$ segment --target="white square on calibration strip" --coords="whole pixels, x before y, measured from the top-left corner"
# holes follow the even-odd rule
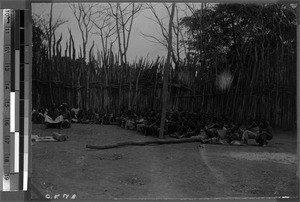
[[[15,132],[14,144],[15,144],[14,159],[14,172],[17,173],[19,172],[19,132]]]
[[[28,179],[28,153],[25,153],[24,151],[24,155],[23,170],[23,190],[26,191],[27,191]],[[27,138],[24,138],[24,143],[26,139]],[[28,141],[28,138],[27,139]]]
[[[11,92],[10,95],[10,132],[15,132],[15,92]]]

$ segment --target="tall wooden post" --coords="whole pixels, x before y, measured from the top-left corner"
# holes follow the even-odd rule
[[[299,128],[300,122],[300,109],[299,105],[300,101],[300,1],[298,1],[297,6],[297,28],[297,67],[297,79],[296,77],[297,83],[297,92],[296,90],[297,96],[297,103],[296,101],[297,107],[297,152],[299,156],[300,150],[300,145],[299,147],[300,137],[300,132]],[[300,189],[299,185],[300,181],[300,175],[299,170],[298,168],[296,173],[298,181],[298,193],[300,193]],[[299,169],[300,164],[299,157],[298,160],[298,167]]]
[[[166,114],[167,104],[168,98],[167,100],[168,88],[168,81],[170,72],[171,60],[170,62],[171,57],[172,45],[172,27],[174,14],[175,8],[175,3],[172,3],[172,9],[170,17],[169,25],[168,42],[168,51],[166,65],[164,69],[163,80],[163,88],[162,97],[163,101],[162,106],[162,112],[161,116],[160,129],[159,138],[163,138],[165,124]]]

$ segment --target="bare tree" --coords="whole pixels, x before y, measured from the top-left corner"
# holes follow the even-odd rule
[[[103,52],[106,53],[110,50],[113,44],[117,39],[117,37],[113,37],[116,33],[116,26],[115,21],[110,12],[110,7],[105,7],[102,3],[101,6],[97,7],[93,17],[92,22],[94,25],[96,29],[95,28],[96,31],[92,33],[95,34],[99,36],[101,41],[102,49]]]
[[[56,45],[58,45],[59,43],[56,44],[55,35],[56,30],[62,25],[68,21],[62,18],[61,17],[61,12],[60,15],[55,19],[53,16],[53,3],[51,3],[50,6],[50,11],[48,14],[36,15],[33,16],[35,23],[36,24],[41,28],[44,34],[44,38],[48,51],[48,58],[50,62],[50,71],[53,71],[53,62],[52,58],[55,56],[56,48],[57,50]],[[50,98],[51,102],[54,102],[52,92],[52,85],[50,81],[49,85],[50,89]],[[54,80],[56,78],[52,78],[52,74],[50,74],[50,80]],[[61,38],[61,36],[59,41],[60,43]]]
[[[129,67],[128,67],[127,54],[129,46],[130,37],[132,29],[133,22],[136,15],[142,8],[142,4],[130,3],[122,4],[118,3],[114,4],[109,3],[111,13],[115,21],[116,25],[116,31],[118,43],[119,53],[120,55],[121,65],[124,69],[128,68],[129,74],[128,76],[129,78],[129,91],[128,108],[130,111],[131,107],[131,95],[132,89],[131,72]]]
[[[185,56],[187,52],[187,48],[184,43],[181,43],[185,40],[185,36],[183,27],[180,23],[180,18],[183,12],[187,12],[181,8],[176,4],[173,18],[172,27],[173,36],[174,40],[172,44],[171,56],[176,68],[182,60],[182,57],[186,57]],[[143,36],[151,42],[162,45],[168,49],[168,43],[169,37],[168,26],[165,19],[169,19],[171,16],[171,9],[172,9],[169,4],[163,3],[163,7],[164,7],[167,14],[167,18],[166,16],[160,16],[160,15],[156,8],[156,5],[149,3],[148,5],[147,3],[147,8],[151,11],[154,17],[154,19],[152,18],[148,18],[157,24],[159,28],[160,32],[160,36],[150,35],[152,34],[141,33]]]
[[[77,3],[79,4],[72,3],[74,4],[69,4],[69,6],[73,12],[74,15],[77,21],[78,26],[81,33],[82,43],[82,58],[83,58],[82,62],[85,62],[87,58],[86,59],[87,50],[86,50],[89,39],[91,29],[92,30],[94,23],[92,22],[93,10],[95,4],[91,4]],[[87,66],[87,70],[86,87],[87,88],[86,95],[86,108],[88,111],[89,107],[89,78],[90,70],[89,66]],[[78,103],[80,99],[80,94],[79,90],[77,95]],[[81,64],[82,65],[81,72],[85,65]],[[78,83],[79,85],[79,80]]]
[[[95,13],[94,17],[93,17],[92,21],[96,29],[95,28],[96,32],[92,33],[100,37],[102,51],[100,52],[98,49],[97,54],[98,62],[102,61],[102,67],[104,71],[105,77],[105,81],[104,96],[103,94],[104,100],[104,108],[107,112],[110,100],[111,90],[111,86],[109,83],[109,76],[111,71],[111,66],[109,63],[109,61],[112,49],[114,43],[117,39],[117,36],[115,36],[116,32],[116,25],[115,21],[110,12],[110,7],[103,4],[101,4]],[[110,93],[108,93],[108,92],[108,87],[109,85]]]
[[[44,13],[41,15],[35,14],[34,13],[33,18],[35,22],[42,30],[45,35],[44,37],[47,44],[48,50],[48,55],[49,59],[51,59],[55,52],[55,50],[53,50],[52,44],[55,43],[54,38],[56,30],[62,25],[69,21],[60,17],[62,13],[55,19],[53,16],[53,3],[50,4],[50,9],[49,14],[44,14]]]

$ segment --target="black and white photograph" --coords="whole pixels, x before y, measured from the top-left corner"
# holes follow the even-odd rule
[[[297,199],[299,193],[297,169],[297,23],[298,3],[265,3],[143,2],[76,2],[65,3],[31,3],[32,28],[31,77],[31,158],[32,162],[31,189],[31,199],[39,200],[43,199],[58,200],[71,199],[83,201],[88,200],[149,200],[254,199]]]

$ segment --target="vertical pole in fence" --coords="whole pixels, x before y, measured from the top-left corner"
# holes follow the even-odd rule
[[[300,122],[300,109],[299,105],[300,101],[300,63],[300,1],[298,1],[297,6],[297,11],[296,15],[297,19],[297,40],[296,38],[297,44],[297,79],[296,77],[297,83],[297,99],[296,103],[297,107],[297,142],[298,164],[298,168],[299,168],[300,164],[299,159],[300,148],[299,144],[300,140],[300,132],[299,128]],[[298,193],[300,193],[300,188],[299,184],[300,182],[299,169],[298,170],[297,168],[297,172],[298,186]]]

